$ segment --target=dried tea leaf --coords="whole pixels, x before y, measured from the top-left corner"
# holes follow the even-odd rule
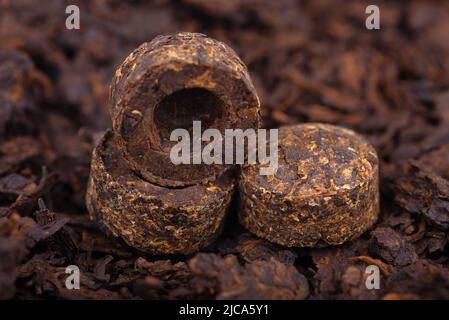
[[[238,261],[236,256],[232,255],[228,255],[223,258],[214,254],[206,254],[200,253],[189,261],[189,266],[194,274],[200,277],[211,278],[219,283],[220,290],[217,297],[219,299],[305,299],[309,294],[309,286],[306,278],[296,270],[295,266],[283,264],[273,257],[266,261],[258,260],[241,266]]]
[[[375,255],[379,256],[388,263],[397,266],[405,266],[414,263],[418,258],[413,245],[406,241],[404,237],[392,229],[387,227],[379,227],[370,233],[372,234],[371,252]]]

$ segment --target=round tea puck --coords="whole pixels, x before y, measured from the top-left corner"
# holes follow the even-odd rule
[[[166,188],[147,182],[130,170],[117,148],[116,136],[109,130],[101,142],[95,149],[92,157],[91,170],[86,198],[86,204],[91,218],[97,222],[103,230],[116,237],[120,237],[129,245],[145,252],[156,254],[170,254],[174,253],[185,254],[192,253],[212,243],[220,233],[226,212],[228,208],[235,185],[233,177],[227,172],[223,174],[213,182],[181,188]]]
[[[110,107],[113,129],[118,137],[118,148],[133,170],[150,182],[163,186],[177,187],[212,181],[230,167],[222,164],[207,165],[200,163],[174,164],[170,157],[170,150],[179,141],[171,141],[170,136],[175,129],[186,129],[192,139],[201,140],[193,136],[193,121],[201,121],[201,132],[210,129],[218,129],[223,134],[225,129],[236,129],[259,128],[260,103],[246,67],[233,50],[223,43],[198,33],[179,33],[173,35],[159,36],[148,43],[144,43],[131,53],[117,70],[111,84]]]
[[[379,211],[378,161],[376,150],[361,136],[345,128],[323,124],[312,123],[279,128],[278,167],[275,175],[259,175],[259,165],[247,165],[242,167],[239,184],[240,196],[239,220],[248,230],[260,237],[285,246],[311,247],[327,245],[337,245],[349,240],[356,238],[373,225],[377,219]]]

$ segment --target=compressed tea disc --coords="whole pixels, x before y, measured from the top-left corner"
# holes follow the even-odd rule
[[[247,165],[242,167],[239,184],[240,201],[239,220],[248,230],[260,237],[285,246],[312,247],[326,245],[336,245],[358,237],[375,223],[379,213],[378,158],[374,148],[361,136],[347,129],[331,125],[311,123],[279,128],[278,169],[275,175],[260,175],[260,165]]]
[[[208,129],[218,129],[223,134],[225,129],[257,129],[259,125],[260,103],[246,67],[233,50],[223,43],[197,33],[179,33],[174,35],[157,37],[148,43],[144,43],[131,53],[117,70],[111,84],[110,101],[110,108],[114,131],[118,137],[118,148],[133,170],[149,181],[162,186],[178,187],[211,181],[229,168],[223,164],[208,165],[204,164],[174,164],[170,158],[170,150],[177,142],[169,140],[174,129],[186,129],[193,140],[193,121],[201,121],[201,133]]]
[[[150,183],[136,175],[128,166],[117,149],[116,138],[112,132],[108,131],[101,142],[94,150],[91,165],[91,170],[86,198],[86,204],[91,217],[108,233],[121,238],[129,245],[143,251],[156,254],[169,254],[173,253],[188,254],[196,251],[212,243],[220,233],[235,185],[233,177],[227,171],[213,182],[182,188],[171,189]]]

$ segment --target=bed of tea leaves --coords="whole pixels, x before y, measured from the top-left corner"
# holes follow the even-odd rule
[[[0,2],[0,298],[35,299],[141,299],[217,298],[312,299],[415,299],[449,298],[448,241],[449,217],[449,3],[445,1],[376,1],[381,13],[381,30],[372,31],[365,29],[365,1],[219,0],[89,1],[47,1],[45,7],[36,1],[17,0]],[[364,134],[377,149],[381,158],[381,216],[376,226],[357,240],[340,246],[321,249],[290,249],[277,246],[250,235],[236,222],[235,209],[231,211],[223,234],[214,245],[192,256],[153,256],[140,253],[102,234],[87,217],[84,200],[91,150],[110,124],[108,112],[108,85],[116,66],[139,44],[159,34],[178,31],[202,32],[225,42],[234,48],[248,66],[262,101],[264,126],[271,127],[309,121],[317,121],[342,125]],[[72,264],[81,268],[81,290],[67,290],[64,285],[65,267]],[[65,29],[65,6],[77,3],[81,11],[81,30]],[[365,286],[365,267],[373,264],[381,269],[381,290],[367,290]]]

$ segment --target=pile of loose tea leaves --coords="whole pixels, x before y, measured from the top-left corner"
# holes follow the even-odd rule
[[[367,1],[303,0],[239,0],[69,1],[50,0],[44,6],[33,0],[0,1],[0,298],[33,299],[198,299],[202,298],[235,299],[420,299],[449,298],[449,44],[449,3],[445,1],[376,1],[381,13],[381,30],[366,30],[365,25]],[[304,122],[323,122],[345,126],[362,134],[375,146],[380,158],[381,215],[374,228],[355,240],[340,246],[317,249],[298,249],[281,247],[252,236],[238,225],[236,206],[231,207],[228,221],[220,238],[210,247],[190,256],[158,256],[143,254],[105,235],[88,219],[84,200],[92,150],[110,124],[108,112],[108,86],[117,65],[138,45],[159,35],[178,31],[202,32],[231,46],[248,66],[262,103],[263,127],[268,128]],[[65,7],[75,2],[80,7],[81,30],[68,30],[65,26]],[[68,290],[64,284],[67,265],[77,265],[81,272],[81,290]],[[365,268],[376,264],[381,272],[381,290],[367,290]]]

